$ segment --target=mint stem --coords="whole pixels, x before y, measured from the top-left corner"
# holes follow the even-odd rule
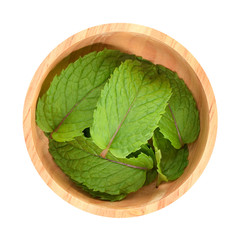
[[[141,167],[129,164],[126,163],[113,160],[103,157],[100,155],[101,156],[95,155],[96,156],[111,162],[115,163],[129,167],[143,170],[147,170],[149,169],[145,167]]]

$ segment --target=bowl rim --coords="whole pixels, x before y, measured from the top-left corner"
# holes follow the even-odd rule
[[[23,129],[26,146],[32,162],[40,176],[53,191],[62,198],[71,204],[85,211],[98,215],[110,217],[127,217],[143,215],[153,212],[162,208],[177,200],[180,197],[195,183],[202,173],[208,163],[214,147],[216,139],[218,122],[216,101],[212,87],[206,74],[201,66],[191,53],[177,41],[165,34],[152,28],[141,25],[128,23],[109,23],[95,26],[79,32],[66,39],[50,52],[37,69],[30,83],[26,96],[23,111]],[[40,90],[35,87],[39,85],[40,79],[46,78],[47,69],[52,69],[55,65],[56,59],[62,59],[62,52],[69,52],[68,55],[72,52],[72,47],[79,43],[82,40],[102,34],[111,33],[115,32],[127,32],[145,35],[151,37],[173,49],[186,61],[195,73],[201,83],[204,92],[207,92],[206,97],[209,109],[209,127],[207,141],[205,147],[208,151],[203,151],[201,159],[192,174],[179,186],[180,190],[178,195],[178,189],[173,190],[170,194],[158,200],[152,201],[145,206],[121,208],[111,208],[98,206],[95,204],[84,201],[74,196],[68,196],[70,195],[59,183],[55,181],[50,174],[45,168],[36,151],[32,133],[31,121],[32,101],[36,94],[36,92]]]

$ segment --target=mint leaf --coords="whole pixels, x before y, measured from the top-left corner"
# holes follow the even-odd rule
[[[160,129],[156,129],[154,132],[153,139],[153,143],[155,148],[158,172],[159,176],[157,185],[158,185],[163,181],[171,181],[176,179],[180,177],[183,173],[185,168],[188,164],[188,153],[189,155],[188,149],[186,145],[182,148],[178,150],[174,148],[171,144],[169,140],[165,139],[163,135],[159,130]]]
[[[157,162],[157,170],[158,174],[157,185],[156,184],[157,188],[162,181],[168,182],[168,178],[163,174],[161,166],[161,162],[162,156],[160,148],[159,150],[155,145],[155,154]]]
[[[145,181],[144,185],[147,185],[153,182],[156,178],[157,177],[156,162],[155,154],[152,148],[149,144],[143,144],[140,149],[135,152],[132,153],[127,156],[127,158],[135,157],[135,158],[139,156],[139,154],[143,153],[149,156],[153,159],[153,168],[147,171],[146,177],[146,181]]]
[[[92,197],[97,198],[101,200],[112,201],[110,202],[119,201],[123,199],[127,196],[127,194],[113,195],[112,195],[105,193],[97,191],[94,191],[86,187],[85,185],[77,184],[78,185],[86,192],[90,194]]]
[[[129,154],[139,149],[141,145],[147,142],[147,140],[151,138],[161,116],[159,115],[164,112],[171,94],[171,90],[168,81],[157,73],[155,65],[137,61],[127,60],[116,69],[102,91],[100,98],[97,104],[97,108],[94,112],[94,120],[91,129],[91,136],[96,145],[103,149],[101,156],[105,157],[109,150],[115,156],[123,158]]]
[[[119,159],[108,153],[105,159],[99,156],[101,151],[91,140],[81,136],[70,142],[57,142],[51,139],[49,143],[49,150],[55,161],[62,171],[74,181],[79,184],[85,185],[89,189],[96,192],[106,193],[112,195],[122,195],[137,191],[138,189],[142,187],[146,179],[146,170],[153,168],[153,160],[144,154],[140,154],[135,160],[133,158],[127,159]],[[138,166],[134,165],[138,163]]]
[[[76,148],[80,149],[80,150],[88,152],[100,158],[116,163],[133,168],[141,169],[145,170],[149,170],[153,168],[153,160],[150,156],[145,154],[142,151],[137,157],[125,158],[117,158],[110,153],[109,152],[105,158],[100,156],[100,154],[102,150],[97,147],[92,141],[92,140],[81,136],[77,137],[74,141],[68,142]]]
[[[150,156],[153,160],[153,165],[155,168],[156,164],[156,160],[154,151],[150,145],[151,144],[143,144],[141,147],[141,152],[147,155],[148,156]]]
[[[152,169],[147,171],[146,178],[146,182],[145,180],[144,186],[148,185],[154,181],[158,175],[157,169],[155,168]]]
[[[93,112],[96,107],[97,101],[100,95],[101,90],[115,68],[120,65],[120,63],[129,58],[135,58],[134,56],[126,54],[116,50],[108,50],[106,49],[100,52],[92,52],[72,63],[64,70],[63,70],[59,76],[55,76],[48,90],[38,101],[36,115],[36,120],[39,127],[45,132],[51,133],[53,139],[60,142],[73,140],[75,136],[80,136],[83,130],[91,126],[93,119]]]
[[[130,153],[127,157],[128,158],[137,157],[142,153],[146,154],[146,155],[151,157],[152,158],[154,162],[156,162],[155,157],[154,151],[153,151],[152,147],[148,144],[143,144],[140,148],[140,149],[134,152]]]
[[[172,89],[172,95],[169,101],[169,105],[167,106],[166,111],[162,116],[159,122],[159,127],[165,138],[170,140],[172,145],[177,149],[181,148],[184,144],[194,142],[197,138],[199,134],[200,129],[200,125],[199,114],[197,108],[196,103],[190,91],[187,87],[182,79],[180,79],[176,73],[162,66],[158,65],[158,67],[160,74],[166,77],[170,81],[170,85]]]

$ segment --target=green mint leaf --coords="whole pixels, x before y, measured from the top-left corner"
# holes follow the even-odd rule
[[[101,156],[105,156],[109,150],[115,156],[123,158],[129,154],[139,149],[141,145],[146,143],[148,139],[152,137],[154,129],[156,128],[161,115],[165,110],[168,101],[171,95],[171,90],[168,80],[160,76],[157,72],[156,66],[138,61],[126,60],[114,72],[102,91],[100,98],[97,104],[97,108],[94,112],[94,120],[91,129],[91,135],[96,145],[103,149]]]
[[[158,171],[157,187],[158,187],[160,183],[164,181],[167,182],[168,182],[168,178],[163,174],[161,164],[162,155],[161,154],[161,150],[156,147],[156,144],[155,147],[155,154],[157,162],[157,173]]]
[[[137,158],[139,155],[139,154],[143,153],[152,158],[154,162],[156,162],[155,157],[154,151],[153,151],[152,147],[148,144],[143,144],[140,149],[134,152],[130,153],[127,157],[127,158],[131,158],[133,157]]]
[[[72,145],[77,148],[90,153],[100,158],[129,167],[141,169],[145,170],[149,170],[153,168],[153,160],[151,156],[144,154],[146,153],[141,152],[138,156],[129,158],[118,158],[114,156],[110,153],[107,154],[106,157],[101,157],[100,154],[102,150],[95,145],[92,141],[92,140],[81,136],[77,137],[74,141],[68,142]]]
[[[185,144],[193,142],[197,139],[200,129],[200,123],[198,110],[194,99],[190,91],[187,87],[183,80],[178,77],[177,73],[173,72],[165,67],[158,65],[158,69],[160,73],[169,79],[172,90],[172,95],[169,101],[169,105],[167,106],[166,111],[162,116],[159,122],[159,127],[165,138],[170,140],[172,145],[177,149],[181,148]]]
[[[122,62],[129,58],[135,58],[134,56],[126,54],[116,50],[108,50],[106,49],[100,52],[92,52],[72,63],[64,70],[63,70],[59,76],[55,76],[48,90],[38,101],[36,115],[36,120],[39,127],[45,132],[51,133],[53,139],[60,142],[73,140],[75,136],[80,136],[83,130],[91,126],[93,119],[93,112],[96,107],[97,101],[100,95],[101,90],[113,71]]]
[[[159,130],[160,129],[156,129],[154,132],[153,139],[153,143],[155,148],[158,172],[159,176],[157,185],[161,183],[163,181],[170,181],[174,180],[178,178],[183,174],[184,170],[188,164],[188,153],[189,155],[188,149],[186,145],[182,148],[178,150],[174,148],[171,144],[169,140],[165,139],[163,135]]]
[[[146,176],[146,180],[144,184],[144,186],[148,185],[154,181],[158,175],[158,173],[156,168],[154,168],[148,171],[147,172]]]
[[[97,198],[101,200],[112,201],[110,202],[119,201],[123,199],[127,196],[127,194],[113,195],[108,194],[103,192],[95,191],[92,190],[88,188],[84,185],[80,184],[76,184],[78,185],[86,192],[90,194],[92,197]]]
[[[85,186],[89,189],[96,192],[106,193],[112,195],[122,195],[137,191],[138,189],[142,187],[146,179],[146,170],[143,168],[150,169],[153,167],[153,160],[144,154],[140,154],[136,159],[131,158],[129,159],[118,159],[110,153],[107,154],[106,158],[103,158],[99,155],[101,151],[90,139],[81,136],[70,142],[57,142],[51,139],[49,143],[49,150],[55,161],[62,171],[74,181]],[[134,165],[138,163],[138,166]]]
[[[154,151],[150,145],[148,144],[143,144],[141,147],[141,152],[147,155],[148,156],[150,156],[153,160],[154,165],[153,163],[154,168],[156,165],[156,160]]]
[[[147,185],[153,182],[156,178],[157,177],[156,162],[155,154],[152,148],[149,144],[143,144],[140,149],[135,152],[132,153],[127,156],[127,158],[130,158],[135,157],[135,158],[139,156],[139,154],[143,153],[149,156],[153,159],[153,168],[147,171],[146,177],[146,181],[145,181],[144,185]]]

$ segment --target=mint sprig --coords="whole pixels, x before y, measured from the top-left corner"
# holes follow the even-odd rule
[[[115,50],[105,50],[98,52],[92,52],[80,58],[63,70],[59,76],[55,76],[47,92],[38,99],[36,114],[37,125],[44,131],[49,140],[49,151],[56,163],[62,170],[75,184],[93,197],[103,200],[120,201],[130,193],[136,191],[145,185],[152,183],[157,178],[157,187],[163,182],[173,181],[181,176],[188,163],[188,149],[187,144],[196,140],[200,130],[199,114],[194,98],[184,82],[176,73],[160,65],[155,65],[144,59]]]

